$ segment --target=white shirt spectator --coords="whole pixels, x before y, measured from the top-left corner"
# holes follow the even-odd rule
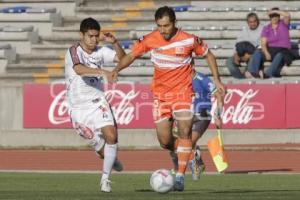
[[[259,46],[260,44],[260,38],[263,27],[262,23],[261,25],[260,23],[259,25],[255,30],[251,30],[248,25],[244,26],[242,30],[238,35],[236,43],[244,41],[247,41],[251,43],[255,47]]]

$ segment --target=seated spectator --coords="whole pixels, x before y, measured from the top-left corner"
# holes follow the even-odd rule
[[[239,63],[244,62],[248,63],[251,57],[255,50],[259,45],[260,41],[260,36],[263,26],[259,24],[259,19],[256,13],[249,13],[247,16],[247,26],[243,28],[243,29],[239,34],[236,41],[235,50],[233,57],[228,58],[226,62],[226,65],[232,76],[239,79],[245,78],[245,75],[240,71],[239,67],[241,66]]]
[[[261,50],[256,50],[253,56],[253,60],[249,64],[249,71],[251,76],[255,77],[259,70],[259,66],[261,66],[264,61],[271,61],[271,64],[267,70],[266,69],[265,78],[274,77],[280,77],[281,68],[285,65],[289,66],[294,58],[291,52],[291,45],[289,33],[290,14],[284,11],[280,11],[277,7],[271,9],[268,13],[270,19],[270,23],[263,28],[261,35]],[[282,19],[279,17],[282,16]]]

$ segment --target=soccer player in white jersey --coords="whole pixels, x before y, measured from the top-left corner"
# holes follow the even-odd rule
[[[108,33],[100,35],[100,25],[94,18],[85,18],[80,25],[80,42],[70,47],[67,51],[65,57],[65,73],[67,92],[67,97],[70,108],[70,116],[73,127],[80,136],[87,140],[101,158],[104,158],[103,165],[103,171],[100,183],[100,190],[104,192],[111,192],[110,180],[109,179],[112,168],[118,170],[122,170],[122,165],[117,159],[117,144],[118,140],[116,124],[109,104],[106,100],[102,90],[103,78],[111,73],[103,69],[103,66],[114,62],[118,62],[122,57],[126,55],[124,51],[120,46],[116,38],[112,35]],[[100,38],[105,42],[109,43],[114,47],[114,51],[107,47],[102,47],[98,46]]]

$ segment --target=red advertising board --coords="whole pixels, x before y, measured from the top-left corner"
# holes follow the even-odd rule
[[[286,105],[286,120],[287,128],[299,128],[300,126],[300,95],[299,90],[300,92],[300,84],[287,84],[286,89],[286,100],[287,98]]]
[[[225,102],[223,113],[224,128],[288,128],[286,127],[296,128],[300,128],[300,119],[297,117],[300,110],[298,103],[300,99],[300,95],[291,91],[296,91],[300,89],[298,85],[280,84],[233,84],[227,86],[228,90],[224,100]],[[23,88],[23,93],[24,101],[23,110],[24,128],[70,128],[71,126],[68,114],[68,106],[65,99],[66,92],[64,85],[60,84],[25,84]],[[152,97],[148,84],[122,83],[109,88],[105,93],[107,99],[111,104],[117,122],[120,128],[141,129],[154,128],[152,113]],[[213,102],[213,109],[217,103]]]
[[[224,99],[224,111],[222,117],[224,124],[224,128],[285,128],[285,84],[275,84],[277,85],[269,84],[244,84],[234,85],[227,85],[228,91]],[[275,112],[282,113],[279,115],[274,115]]]

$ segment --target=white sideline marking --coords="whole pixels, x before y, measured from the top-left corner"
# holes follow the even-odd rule
[[[0,173],[39,173],[60,174],[64,174],[62,173],[69,174],[99,174],[103,172],[101,171],[94,171],[92,170],[88,171],[70,170],[0,170]],[[238,173],[230,173],[230,172],[223,174],[224,173],[212,172],[204,172],[203,176],[204,175],[223,175],[240,174],[249,175],[262,174],[267,175],[265,174],[279,175],[300,174],[300,172],[283,172],[277,171],[279,172],[272,171],[274,172],[258,172]],[[126,171],[122,172],[111,172],[114,174],[150,174],[154,172],[152,171]],[[192,174],[189,172],[185,173],[188,174]]]

